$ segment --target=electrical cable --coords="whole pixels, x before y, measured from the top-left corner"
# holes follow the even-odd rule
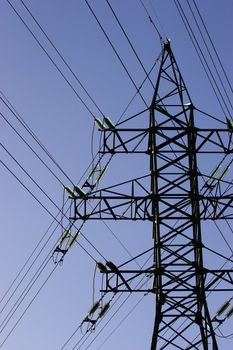
[[[22,0],[21,1],[22,3],[29,13],[41,30],[46,37],[49,41],[53,47],[62,59],[63,61],[75,77],[79,82],[82,87],[91,99],[92,101],[98,109],[102,115],[104,114],[100,111],[100,110],[96,104],[90,96],[84,87],[80,82],[77,77],[74,73],[70,67],[61,55],[60,53],[52,42],[51,40],[45,32],[41,26],[32,14],[31,12]],[[9,4],[20,18],[26,26],[27,28],[33,36],[34,38],[40,46],[43,49],[38,41],[33,34],[30,29],[22,19],[19,15],[18,13],[8,0],[7,1]]]
[[[52,199],[47,194],[41,187],[21,165],[13,156],[3,145],[1,142],[0,145],[17,164],[20,168],[40,190],[51,202],[56,208],[57,209],[62,213],[61,209],[60,209]],[[80,231],[80,234],[98,253],[104,260],[106,260],[100,251],[91,243],[89,239],[87,239]],[[69,220],[68,216],[67,219]],[[74,227],[76,226],[74,225],[73,225]]]
[[[19,167],[29,178],[36,186],[45,196],[55,207],[62,215],[62,211],[59,207],[51,198],[47,193],[46,191],[42,189],[42,188],[32,177],[23,167],[16,159],[7,149],[0,141],[0,145],[5,151],[14,161]]]
[[[195,107],[196,111],[197,111],[204,115],[209,117],[209,118],[219,122],[219,123],[224,124],[225,127],[226,123],[220,119],[205,112]]]
[[[145,295],[143,295],[137,302],[124,317],[110,333],[104,341],[100,345],[96,350],[98,350],[102,348],[102,347],[109,339],[120,327],[124,322],[133,312],[136,308],[142,301],[145,297]]]
[[[3,99],[0,95],[0,98],[1,100],[12,114],[25,129],[34,140],[45,153],[55,165],[62,173],[67,179],[68,181],[72,183],[72,181],[65,171],[62,168],[56,160],[47,149],[35,134],[22,117],[19,113],[14,107],[7,97],[4,95],[2,91],[0,91],[0,93],[3,97]]]
[[[154,22],[150,15],[149,11],[147,9],[142,0],[139,0],[147,15],[149,20],[150,21],[152,25],[159,37],[161,45],[162,47],[163,39],[163,38],[157,27]]]
[[[5,298],[23,271],[40,245],[48,233],[53,224],[54,224],[55,220],[54,219],[38,242],[32,252],[26,260],[17,274],[6,291],[3,295],[0,300],[0,305]],[[50,236],[49,237],[48,241],[46,243],[48,242],[59,225],[58,223],[57,225]],[[58,213],[56,217],[57,219],[60,213]],[[30,268],[29,268],[27,272],[30,271]],[[2,311],[1,309],[0,314]],[[41,254],[41,251],[40,252]],[[34,264],[34,261],[33,262]]]
[[[151,7],[153,12],[154,12],[155,17],[160,27],[163,32],[164,35],[161,35],[162,38],[165,38],[166,36],[166,31],[161,21],[160,20],[158,15],[155,9],[155,7],[151,0],[149,0],[149,3]],[[145,3],[144,6],[146,7]],[[149,11],[148,12],[149,14]]]
[[[33,37],[37,43],[46,55],[57,70],[68,85],[71,88],[75,95],[78,99],[83,105],[93,118],[95,119],[95,115],[94,114],[81,97],[73,86],[69,81],[61,70],[49,54],[40,42],[27,24],[22,17],[9,0],[6,0],[7,2],[10,6],[21,21]]]
[[[187,31],[191,41],[195,49],[203,68],[205,72],[213,90],[215,95],[224,114],[227,119],[227,116],[222,104],[216,91],[213,83],[211,80],[211,76],[213,76],[211,71],[201,49],[193,32],[186,17],[180,4],[179,2],[179,6],[181,7],[181,10],[178,6],[176,2],[176,0],[174,0],[174,2],[180,15],[183,22]],[[215,83],[216,88],[219,90],[217,84]],[[203,59],[206,65],[207,66],[204,65],[203,61]],[[190,34],[191,32],[192,34],[192,35]],[[221,91],[220,94],[221,96]],[[193,34],[193,38],[192,36]],[[208,72],[209,70],[209,74]]]
[[[64,188],[65,186],[61,180],[58,177],[49,167],[45,162],[38,154],[29,144],[25,139],[16,129],[7,119],[0,111],[0,115],[4,120],[23,142],[40,161],[47,169],[56,179],[62,186]]]
[[[145,67],[137,52],[132,44],[132,43],[122,25],[119,19],[109,1],[110,0],[106,0],[107,4],[111,11],[118,24],[126,39],[129,45],[137,59],[137,60],[142,68],[152,87],[155,88],[153,83],[149,76],[148,72],[147,72]]]
[[[57,241],[53,248],[51,249],[39,267],[34,275],[16,301],[11,309],[1,324],[0,327],[5,323],[0,332],[1,333],[9,322],[27,295],[30,291],[37,280],[40,276],[43,271],[48,264],[51,259],[51,256],[55,246],[56,246],[58,241]],[[83,246],[79,244],[85,250],[87,254],[91,257],[91,255],[87,252]],[[30,303],[29,307],[32,304]],[[29,270],[31,267],[30,265]],[[58,265],[57,263],[56,266]],[[14,292],[15,293],[16,289]],[[26,310],[28,309],[27,307]],[[10,334],[12,333],[11,331]]]
[[[14,173],[15,172],[11,171],[9,167],[1,160],[0,161],[0,162],[11,174],[22,186],[42,207],[60,226],[60,222],[57,219],[43,204],[27,187]],[[82,236],[96,251],[96,247],[83,235]],[[95,260],[88,252],[88,254],[94,262],[97,262],[96,258]],[[100,256],[104,258],[104,260],[106,260],[101,253],[100,252]],[[79,242],[77,242],[79,246],[80,245],[81,246]],[[85,252],[87,253],[86,249]],[[84,249],[83,246],[82,249]]]
[[[229,80],[225,70],[222,62],[214,44],[209,32],[206,26],[202,16],[198,7],[195,0],[193,0],[194,5],[204,27],[207,35],[211,44],[212,47],[214,51],[219,63],[221,67],[226,80],[227,81],[229,86],[231,90],[232,93],[233,91],[232,86]]]
[[[216,337],[228,339],[232,339],[233,335],[233,333],[226,335],[223,334],[219,328],[218,330],[221,334],[221,336],[216,334],[218,336]]]
[[[229,118],[233,120],[233,119],[220,90],[219,89],[218,85],[211,71],[201,48],[191,27],[182,7],[179,1],[180,0],[174,0],[175,5],[180,15],[184,25],[187,31],[191,41],[200,60],[203,68],[206,74],[211,85],[215,95],[226,118],[227,118],[227,115],[223,107],[223,106],[224,105],[227,111],[228,115]],[[222,100],[222,103],[216,91],[216,88]]]
[[[10,332],[7,335],[4,339],[2,343],[0,344],[0,348],[2,348],[5,343],[14,330],[17,326],[25,314],[38,295],[50,278],[53,272],[54,272],[58,265],[55,265],[53,269],[48,276],[41,286],[39,290],[38,290],[36,294],[32,299],[23,313],[14,325]]]
[[[51,233],[34,259],[29,266],[24,274],[21,278],[17,285],[7,300],[2,308],[1,307],[0,314],[1,314],[9,303],[19,288],[22,283],[25,279],[39,257],[54,234],[59,224],[57,224],[57,225]],[[45,259],[47,259],[52,253],[56,246],[57,242],[55,244],[48,254]],[[21,272],[26,265],[26,263],[23,266],[20,271]],[[30,257],[33,255],[31,254],[27,261],[25,262],[28,262]],[[19,273],[18,273],[17,277],[21,274]],[[14,280],[15,281],[17,278],[14,279]],[[13,284],[12,282],[11,287]],[[44,259],[43,263],[45,261]],[[34,248],[34,250],[33,253],[35,250]],[[9,287],[8,290],[10,289]]]
[[[5,322],[5,324],[1,330],[0,333],[4,330],[6,326],[9,322],[31,289],[45,268],[48,264],[51,259],[51,255],[53,251],[53,250],[57,243],[55,245],[50,251],[36,272],[33,277],[24,289],[20,296],[15,303],[3,321],[0,326],[2,326]],[[30,306],[35,299],[35,298],[39,293],[42,288],[40,288],[23,313],[9,333],[0,347],[2,346],[11,334]],[[96,261],[86,250],[79,242],[78,243],[83,250],[96,262]],[[46,279],[42,286],[43,287],[45,283],[46,283],[48,279]],[[50,273],[49,277],[50,277],[55,269]],[[57,263],[54,267],[58,266],[58,264]]]
[[[53,215],[43,204],[27,187],[26,186],[15,174],[13,171],[11,171],[9,167],[1,160],[0,161],[0,162],[11,174],[22,186],[40,205],[55,221],[59,223],[59,222]]]
[[[84,0],[89,9],[99,26],[107,40],[114,52],[121,64],[126,73],[134,87],[144,103],[147,108],[148,106],[145,100],[141,94],[140,92],[140,88],[138,88],[135,82],[129,72],[123,61],[117,51],[109,37],[101,24],[95,13],[90,5],[87,0]]]
[[[13,129],[17,134],[27,145],[33,152],[35,154],[36,154],[29,144],[25,141],[17,131],[7,120],[3,115],[1,112],[0,114],[7,122]],[[86,237],[82,235],[83,236],[85,240],[87,240],[90,245],[96,250],[96,246],[95,248],[92,243]],[[46,194],[46,192],[41,189],[39,185],[37,183],[37,187],[40,188],[41,191],[43,191],[44,195],[48,198],[50,197]],[[60,208],[54,203],[53,203],[59,211],[60,211]],[[46,165],[41,158],[37,155],[42,162],[47,167]],[[100,254],[102,258],[103,256],[99,251],[99,255]],[[41,203],[41,202],[37,200],[41,205],[43,204]],[[31,195],[33,194],[29,191],[29,192]],[[35,184],[34,180],[33,181],[31,177],[31,179]],[[45,208],[45,206],[43,205],[44,210]],[[46,207],[46,211],[49,212],[47,209]],[[27,175],[30,177],[30,176],[28,173]],[[2,147],[4,146],[1,143]],[[35,198],[34,194],[33,197]],[[21,182],[20,182],[21,184],[23,183]],[[16,159],[15,161],[17,162]],[[11,173],[13,174],[12,171]],[[51,202],[51,197],[50,200]],[[4,165],[5,167],[5,164]],[[9,168],[8,169],[9,171]],[[51,216],[51,213],[50,214]]]
[[[27,263],[30,259],[32,255],[35,251],[41,241],[40,241],[37,246],[34,250],[32,254],[30,256],[26,262],[23,266],[19,273],[14,280],[11,285],[8,289],[6,293],[7,294],[14,283],[18,276],[21,272]],[[22,278],[19,284],[22,282],[22,281],[27,273],[26,273],[23,278],[23,279]],[[127,249],[124,247],[127,252],[129,253]],[[29,271],[30,269],[33,264],[29,267]],[[4,295],[2,299],[4,299],[5,295]],[[45,244],[42,249],[43,249],[46,244]],[[36,256],[38,257],[40,253]],[[15,290],[13,293],[14,295]],[[121,244],[123,247],[122,243]],[[10,299],[12,296],[11,294],[11,296]],[[17,287],[18,288],[19,285]]]
[[[68,339],[63,345],[60,349],[61,350],[63,350],[70,341],[78,331],[81,327],[81,323],[74,331]],[[121,292],[111,307],[112,308],[124,294],[124,292]],[[72,349],[73,350],[74,350],[76,346],[80,344],[80,343],[85,337],[87,333],[86,333],[76,343]],[[151,258],[153,254],[153,252],[146,260],[141,268],[142,270],[143,268]],[[108,322],[102,327],[104,328],[107,326],[110,321],[119,310],[118,309]],[[89,332],[88,336],[80,346],[81,347],[87,340],[90,337],[91,333]],[[138,287],[144,278],[144,276],[138,283],[136,287]],[[101,318],[98,324],[99,324],[104,321],[102,320],[105,318]],[[129,284],[133,283],[131,282],[133,281],[129,281]],[[127,298],[128,301],[128,297],[133,294],[129,294],[129,295]],[[100,298],[103,299],[104,295]],[[118,308],[120,309],[123,305]],[[125,264],[121,265],[122,266]],[[101,331],[102,332],[103,328]],[[106,293],[105,294],[106,296]],[[115,295],[116,297],[116,294]]]
[[[49,41],[53,47],[62,59],[65,64],[70,68],[68,69],[72,72],[73,76],[74,74],[70,67],[63,58],[60,53],[56,48],[49,37],[48,36],[45,32],[41,26],[35,18],[31,12],[22,0],[21,1],[22,3],[29,13],[41,30],[46,37]],[[131,44],[131,46],[135,53],[147,76],[149,76],[148,75],[143,65]],[[88,93],[82,85],[81,83],[81,85],[87,94]],[[101,113],[103,116],[103,113],[99,110],[98,106],[96,106]],[[153,84],[150,79],[150,81],[153,87]],[[127,36],[125,32],[124,32],[126,36]],[[93,160],[93,156],[92,154],[92,158]],[[122,27],[121,28],[124,30]],[[95,102],[94,104],[96,105]],[[71,181],[70,178],[69,180]],[[93,100],[92,101],[93,103]],[[127,251],[128,253],[128,250]]]
[[[27,145],[33,152],[35,154],[36,154],[46,167],[47,167],[47,166],[36,153],[36,152],[32,150],[31,146],[24,140],[26,139],[23,139],[13,126],[5,119],[7,118],[4,118],[5,120],[18,135]],[[117,235],[114,235],[112,229],[111,231],[109,227],[108,227],[106,223],[105,224],[114,236],[125,250],[129,255],[129,250],[124,246],[122,242],[120,243],[120,240],[115,236]],[[17,116],[12,109],[10,109],[11,111],[16,117],[18,120]],[[68,179],[73,183],[71,179],[69,178],[67,174],[65,174]],[[53,175],[57,178],[55,174],[52,172]],[[64,188],[64,184],[62,182],[62,184]],[[4,101],[3,101],[4,103],[6,102]],[[8,107],[9,109],[9,106]],[[92,161],[93,163],[93,160]],[[64,174],[64,171],[63,172]],[[59,182],[59,179],[58,180]]]
[[[145,67],[142,62],[137,53],[129,38],[120,21],[118,17],[110,4],[108,0],[106,0],[107,3],[113,15],[121,29],[127,41],[131,48],[139,63],[143,70],[151,85],[154,90],[155,88],[155,87],[149,76],[148,72],[146,71]],[[162,44],[162,39],[160,36],[161,46]],[[184,144],[183,137],[182,139],[182,140]],[[143,8],[147,11],[145,7]],[[143,6],[144,6],[142,2],[141,2]],[[171,147],[170,147],[171,149],[173,148]],[[166,110],[165,106],[164,107]]]
[[[116,125],[118,126],[135,117],[140,114],[145,113],[143,112],[150,110],[147,108],[140,112],[135,114],[129,118],[126,119],[121,122],[120,122],[122,119],[124,115],[130,106],[137,95],[137,93],[136,91],[130,100],[126,107],[123,111],[121,115],[117,121],[117,123]],[[156,59],[148,73],[149,74],[145,77],[140,85],[140,89],[141,89],[149,76],[161,58],[162,54],[163,51],[161,51]]]
[[[98,333],[95,337],[88,345],[85,349],[86,350],[90,347],[97,338],[109,324],[115,316],[132,295],[132,293],[129,293],[127,297],[125,299],[120,305],[110,318],[109,318],[105,324]],[[77,342],[76,345],[71,349],[73,350],[79,350],[87,340],[89,338],[90,334],[90,332],[88,336],[77,349],[74,348],[77,346]],[[117,299],[114,303],[112,307],[114,306],[124,293],[125,292],[121,292]],[[149,257],[145,262],[142,267],[142,269],[145,265],[153,255],[153,254],[149,256]],[[144,278],[143,276],[142,279],[137,283],[136,288],[141,284]],[[103,319],[100,320],[100,321],[101,322]],[[79,340],[78,344],[80,342]]]
[[[47,266],[50,260],[51,260],[51,256],[49,253],[45,259],[38,269],[31,280],[24,289],[3,320],[0,325],[0,334],[1,334],[9,322],[12,318],[15,313],[24,300],[40,276]]]
[[[23,0],[20,0],[24,7],[32,18],[39,28],[56,52],[75,79],[79,84],[81,87],[85,92],[97,109],[104,118],[104,115],[100,108],[99,107],[90,94],[82,83],[77,76],[71,67],[64,58],[60,51],[59,51],[41,25],[32,13],[30,9],[28,7]]]
[[[186,0],[188,6],[193,17],[197,27],[202,39],[206,49],[208,53],[214,68],[220,82],[227,99],[229,104],[231,108],[232,110],[233,108],[233,106],[230,100],[229,95],[223,82],[213,58],[209,48],[207,44],[203,34],[201,30],[198,22],[195,15],[193,10],[188,0]]]

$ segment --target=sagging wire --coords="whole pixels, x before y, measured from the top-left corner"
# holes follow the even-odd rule
[[[90,94],[85,87],[78,77],[77,75],[68,63],[64,58],[60,51],[59,51],[41,25],[32,13],[32,12],[28,7],[23,0],[20,0],[22,4],[27,11],[38,27],[44,35],[55,51],[61,59],[72,75],[78,83],[80,86],[85,92],[91,101],[100,113],[103,117],[104,116],[103,112],[101,110]]]
[[[93,9],[87,0],[84,0],[90,11],[95,19],[97,23],[107,40],[114,52],[123,68],[130,80],[133,85],[141,98],[146,107],[148,107],[147,103],[145,100],[136,84],[128,70],[119,54],[113,44],[105,30],[97,17]]]
[[[110,318],[105,324],[99,332],[95,337],[89,344],[85,349],[86,350],[90,347],[97,338],[102,332],[109,324],[115,316],[120,310],[132,295],[132,293],[129,293],[125,300],[123,301],[114,313]],[[71,349],[74,350],[74,349],[79,350],[88,339],[89,338],[91,334],[89,333],[88,337],[82,342],[78,348],[77,349],[76,347],[80,342],[79,340],[73,348]],[[111,307],[112,308],[118,301],[121,297],[122,297],[123,293],[122,291]],[[144,267],[151,258],[153,256],[153,252],[147,259],[143,265],[142,268]],[[137,289],[142,281],[143,281],[144,277],[142,277],[142,278],[138,283],[136,286]],[[98,322],[100,323],[103,319],[102,319]],[[128,282],[131,283],[132,281]],[[148,294],[147,292],[146,294]],[[144,295],[145,297],[145,294]]]
[[[148,10],[142,0],[139,0],[148,17],[148,18],[154,29],[159,37],[160,42],[161,46],[163,46],[164,40],[162,36],[154,22],[150,15],[149,11]]]
[[[20,317],[14,325],[10,332],[7,335],[3,341],[0,345],[0,348],[2,348],[5,343],[10,336],[21,320],[27,311],[38,295],[50,278],[57,267],[57,265],[55,265],[53,269],[47,277],[46,279],[41,286],[26,308]]]
[[[3,296],[1,302],[5,297],[14,284],[17,279],[19,274],[21,274],[22,270],[26,267],[25,266],[31,258],[38,246],[44,238],[48,231],[49,231],[50,227],[49,227],[42,238],[41,239],[36,247],[23,266],[6,292]],[[36,258],[30,266],[26,273],[21,280],[20,285],[33,265],[42,251],[45,247],[45,246],[51,238],[53,233],[55,232],[56,228],[54,230],[40,251]],[[120,120],[122,117],[126,112],[132,102],[137,94],[137,92],[132,98],[125,109],[121,115]],[[158,57],[148,74],[152,71],[154,67],[159,60],[160,57]],[[21,119],[21,117],[15,109],[14,110],[14,115],[17,117]],[[90,164],[79,181],[80,182],[83,178],[91,165],[92,164]],[[147,76],[142,83],[141,86],[143,85],[146,80]],[[58,223],[56,227],[58,227],[60,223]],[[14,108],[11,104],[11,108],[13,109]],[[50,225],[51,227],[54,222],[54,220],[51,225]],[[85,251],[85,249],[82,245],[82,249],[84,249]],[[23,123],[25,124],[26,123],[22,120]],[[3,96],[5,98],[6,98],[4,94]],[[17,285],[16,289],[19,286]],[[34,134],[32,135],[36,137]],[[46,153],[48,153],[46,149]],[[9,103],[8,99],[7,102]],[[31,129],[30,132],[32,133]],[[13,295],[15,292],[14,290]],[[55,221],[57,221],[56,218]],[[88,253],[87,250],[86,253]],[[71,211],[71,206],[70,209]],[[89,254],[88,255],[91,257]],[[17,116],[16,115],[17,112]]]
[[[145,297],[145,295],[143,295],[137,302],[123,318],[114,328],[109,334],[105,340],[101,343],[97,349],[98,350],[102,348],[102,347],[109,339],[122,325],[126,320],[133,312],[136,308],[142,301]]]
[[[69,182],[73,183],[69,176],[67,174],[64,170],[59,164],[58,162],[51,154],[32,130],[12,104],[2,91],[0,91],[0,93],[2,97],[0,95],[0,99],[11,113],[21,125],[29,134],[33,139],[45,153],[48,157],[61,172],[66,178]],[[46,166],[40,158],[38,154],[27,144],[25,139],[21,136],[9,121],[2,115],[1,115],[8,124],[21,139],[45,166]],[[50,171],[57,180],[63,185],[63,184],[54,173],[53,173],[51,169]]]
[[[78,93],[76,90],[56,63],[46,50],[41,43],[37,38],[33,32],[25,21],[16,9],[9,0],[6,0],[7,2],[14,12],[18,17],[30,33],[39,46],[49,59],[59,73],[66,82],[70,88],[71,88],[75,95],[78,99],[83,105],[92,117],[93,119],[95,116],[94,114],[83,99]]]
[[[88,332],[83,334],[82,336],[72,349],[73,350],[83,341],[79,348],[78,349],[86,342],[92,333],[96,328],[96,323],[92,316],[90,325],[90,328],[88,328]],[[93,304],[86,317],[84,320],[88,321],[89,316],[93,315],[99,308],[101,309],[104,307],[103,302],[104,297],[108,293],[104,292],[103,293],[98,301],[94,303]],[[81,329],[81,325],[83,325],[84,321],[82,321],[82,323],[78,326],[67,340],[59,350],[63,350],[66,346],[80,329]],[[123,303],[118,308],[108,321],[103,327],[101,331],[99,333],[103,331],[103,330],[109,323],[115,315],[115,314],[119,312],[119,311],[123,305],[128,299],[132,294],[133,293],[130,293]],[[106,270],[105,266],[101,263],[97,261],[97,267],[104,272]],[[111,309],[118,301],[123,295],[125,293],[121,292],[116,299],[112,306],[108,307]],[[153,255],[153,252],[146,260],[141,268],[142,270],[145,265],[146,265]],[[143,276],[142,278],[138,283],[136,286],[137,288],[142,282],[144,278]],[[113,293],[112,300],[117,296],[117,293]],[[98,324],[102,323],[102,322],[104,318],[100,318]],[[127,262],[120,265],[118,266],[120,267],[124,266]],[[82,340],[85,338],[86,334],[88,334],[87,338],[84,341]],[[148,249],[145,253],[149,253],[151,249]],[[133,283],[129,280],[129,284]],[[131,263],[132,260],[127,261]],[[141,256],[141,254],[137,256]]]
[[[64,201],[63,202],[64,204]]]

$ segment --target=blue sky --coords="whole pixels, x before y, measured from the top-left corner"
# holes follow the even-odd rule
[[[55,178],[2,117],[1,122],[1,142],[42,188],[46,195],[35,185],[1,146],[1,159],[47,209],[55,217],[63,201],[63,184],[70,186],[69,176],[73,183],[78,183],[92,160],[92,148],[95,155],[99,148],[100,136],[96,127],[93,131],[93,115],[101,119],[101,114],[87,96],[29,15],[21,1],[10,1],[66,78],[87,105],[91,113],[85,108],[73,91],[14,12],[7,1],[0,1],[1,56],[0,61],[1,91],[9,100],[20,115],[63,169],[66,175],[59,170],[1,101],[1,112],[59,179]],[[24,0],[26,4],[92,97],[102,112],[116,122],[136,92],[133,85],[97,24],[84,1]],[[65,258],[63,265],[58,267],[11,334],[13,328],[54,266],[51,260],[4,328],[1,324],[0,345],[10,335],[6,342],[2,345],[2,349],[54,349],[59,350],[86,315],[93,302],[93,280],[95,265],[92,259],[76,244]],[[1,234],[2,246],[0,258],[1,296],[5,293],[31,253],[52,222],[52,218],[9,172],[1,163]],[[153,20],[164,38],[170,38],[173,50],[190,94],[195,105],[223,121],[225,118],[203,70],[173,1],[142,1],[147,7]],[[161,50],[160,41],[140,2],[135,0],[115,1],[111,3],[146,69],[150,70]],[[154,315],[154,295],[146,295],[135,310],[101,348],[106,349],[148,349],[150,344]],[[232,83],[232,22],[233,4],[231,0],[198,2],[197,3],[229,78]],[[139,87],[145,75],[110,11],[105,1],[90,1],[91,5],[136,84]],[[106,258],[120,264],[129,258],[128,254],[103,224],[103,222],[85,224],[82,232]],[[150,226],[141,223],[123,224],[107,223],[114,233],[134,256],[144,249],[150,248],[152,244]],[[123,181],[149,171],[147,159],[122,156],[113,161],[103,180],[103,186]],[[1,303],[1,322],[5,321],[27,284],[62,232],[54,223],[48,234],[54,232],[45,249],[25,279],[7,304],[7,295]],[[97,349],[140,299],[140,295],[133,295],[124,305],[109,324],[91,345],[89,349]],[[204,226],[207,241],[228,257],[230,250],[213,226]],[[210,298],[212,313],[231,295],[221,293]],[[137,95],[127,112],[126,117],[136,113],[145,107]],[[181,3],[198,40],[200,38],[186,2]],[[151,101],[153,92],[147,82],[141,92],[147,102]],[[82,244],[95,259],[102,259],[83,239]],[[71,349],[82,336],[79,331],[65,349]],[[229,349],[230,340],[219,339],[221,350]],[[227,226],[223,224],[224,234],[232,246],[232,236]],[[232,318],[221,329],[227,334],[232,330]],[[100,278],[96,276],[95,299],[99,299]],[[223,124],[211,122],[203,117],[201,124],[208,127]],[[124,300],[123,296],[108,315],[107,321]],[[84,350],[95,337],[102,326],[85,342]],[[209,170],[214,168],[216,161],[212,156],[208,161]],[[156,68],[151,75],[151,80],[156,81]],[[225,81],[230,98],[232,93]],[[8,296],[14,291],[14,286]]]

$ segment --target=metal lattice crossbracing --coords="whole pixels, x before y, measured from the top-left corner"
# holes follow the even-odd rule
[[[153,259],[146,269],[127,269],[127,263],[124,267],[118,267],[111,263],[107,264],[103,272],[106,282],[103,291],[107,293],[130,292],[146,292],[153,293],[156,299],[154,327],[151,345],[151,350],[160,349],[218,349],[213,318],[210,314],[207,302],[207,291],[233,291],[233,270],[224,269],[220,270],[206,268],[203,259],[202,221],[228,220],[233,218],[233,204],[232,187],[222,177],[210,176],[202,172],[199,166],[199,157],[217,155],[221,158],[232,157],[232,128],[214,129],[199,127],[196,123],[197,110],[190,97],[171,49],[170,42],[165,42],[153,98],[149,109],[116,125],[107,125],[102,129],[103,141],[102,156],[108,154],[110,158],[116,154],[144,154],[149,160],[149,166],[144,175],[118,184],[99,189],[87,183],[88,192],[70,194],[73,206],[72,218],[75,223],[90,220],[137,220],[150,222],[152,228],[153,248]],[[137,288],[130,283],[144,275],[153,277],[153,284],[148,288]],[[142,116],[146,122],[143,128],[133,121]],[[91,207],[87,204],[91,199]],[[229,170],[227,165],[224,171]]]

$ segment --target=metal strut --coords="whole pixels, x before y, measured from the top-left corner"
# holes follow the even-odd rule
[[[127,268],[128,262],[118,266],[108,261],[104,267],[100,262],[101,271],[104,275],[106,284],[102,292],[108,293],[129,292],[147,292],[156,294],[155,317],[151,346],[151,350],[164,349],[195,349],[218,350],[213,323],[208,307],[206,295],[207,291],[233,291],[233,270],[206,269],[203,261],[202,220],[233,219],[233,204],[232,187],[223,179],[229,167],[228,163],[220,177],[216,178],[219,166],[210,175],[201,173],[198,166],[198,156],[217,154],[225,158],[233,153],[232,142],[232,128],[212,129],[201,129],[196,126],[194,118],[198,112],[192,102],[168,41],[164,45],[159,72],[151,105],[148,111],[142,111],[148,121],[144,127],[134,128],[134,118],[143,117],[140,113],[133,118],[129,118],[117,125],[113,125],[108,121],[102,129],[104,144],[102,154],[143,153],[149,157],[150,163],[149,172],[144,176],[126,181],[119,184],[100,189],[92,188],[86,195],[75,193],[70,195],[73,205],[72,221],[84,222],[91,220],[138,220],[150,222],[152,226],[153,250],[153,259],[147,268],[135,270]],[[147,281],[153,280],[149,288],[145,288],[143,284],[139,289],[137,280],[144,275]],[[87,204],[91,199],[91,209]],[[149,250],[141,254],[148,254]]]

